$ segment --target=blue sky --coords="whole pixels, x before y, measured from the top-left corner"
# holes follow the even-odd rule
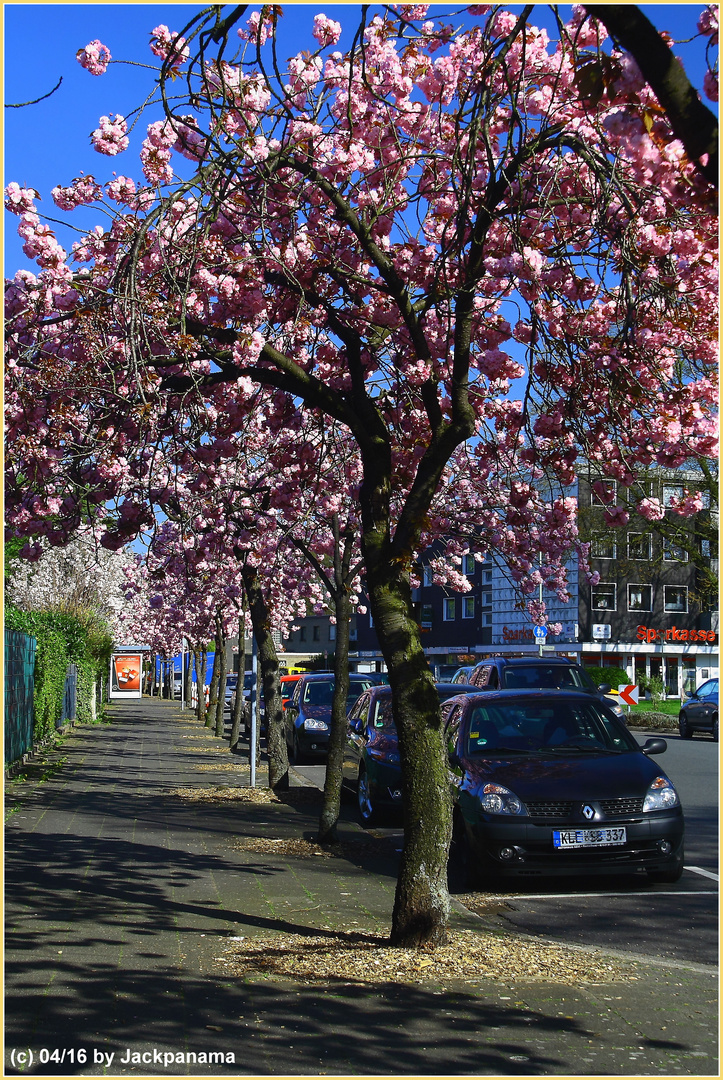
[[[6,103],[26,102],[46,93],[63,77],[62,87],[46,100],[23,109],[5,108],[4,185],[13,180],[38,190],[42,198],[38,210],[52,217],[64,218],[51,201],[50,190],[57,184],[65,185],[82,173],[92,173],[102,183],[112,178],[113,171],[140,179],[141,172],[137,154],[147,123],[161,114],[145,115],[128,151],[113,159],[93,152],[88,137],[102,115],[117,112],[128,117],[153,88],[154,73],[149,66],[157,62],[147,46],[151,29],[162,23],[178,32],[199,8],[195,5],[115,4],[8,4],[4,6],[4,67]],[[289,47],[280,49],[281,57],[316,45],[310,34],[313,16],[321,11],[353,30],[359,7],[320,3],[314,4],[286,4],[281,28]],[[656,27],[669,30],[676,39],[693,38],[702,4],[658,4],[642,6]],[[96,37],[109,47],[114,60],[130,60],[144,66],[112,64],[105,75],[96,78],[80,67],[75,58],[76,51]],[[15,231],[15,220],[5,215],[5,274],[10,277],[18,267],[30,267]],[[706,43],[700,39],[677,49],[695,86],[702,86]],[[79,227],[101,223],[98,209],[76,210],[66,221]],[[549,24],[550,12],[542,5],[535,10],[533,21]],[[76,236],[60,228],[57,237],[67,248]],[[430,15],[460,8],[434,6]],[[343,35],[339,47],[343,49],[352,35]]]

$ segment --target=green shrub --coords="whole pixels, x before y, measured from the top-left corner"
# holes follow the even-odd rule
[[[106,677],[112,646],[112,638],[104,624],[90,611],[83,618],[58,611],[23,611],[9,603],[5,609],[5,625],[7,629],[20,631],[35,637],[37,642],[35,672],[33,739],[36,746],[52,736],[61,717],[68,664],[76,663],[78,675],[76,720],[83,723],[92,722],[94,683]]]
[[[626,671],[618,667],[612,667],[587,666],[586,670],[593,680],[596,686],[602,683],[608,683],[615,690],[620,686],[628,685],[630,681],[630,677]]]

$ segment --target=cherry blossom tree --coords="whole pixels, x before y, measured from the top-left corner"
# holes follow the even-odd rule
[[[405,840],[393,916],[392,941],[406,945],[443,940],[449,907],[445,873],[452,820],[439,705],[413,613],[411,590],[415,560],[428,537],[453,531],[459,518],[478,549],[503,553],[522,589],[532,596],[540,573],[565,596],[564,562],[572,550],[585,554],[574,531],[575,506],[566,493],[582,465],[604,462],[606,474],[631,489],[639,465],[674,466],[715,454],[717,243],[715,195],[702,159],[693,161],[632,55],[608,44],[603,24],[578,7],[554,38],[531,22],[532,8],[469,7],[464,18],[427,19],[427,5],[399,5],[371,18],[365,7],[345,53],[336,48],[343,29],[322,13],[313,18],[313,49],[279,57],[280,9],[268,6],[241,25],[242,10],[203,9],[179,32],[153,29],[164,118],[150,122],[140,152],[143,181],[120,176],[104,185],[84,176],[53,195],[61,208],[104,201],[114,218],[65,250],[38,214],[33,191],[9,184],[5,199],[40,273],[18,272],[7,289],[9,447],[12,460],[7,506],[14,529],[64,543],[85,515],[116,502],[117,513],[102,542],[113,549],[149,522],[153,497],[173,495],[188,425],[211,422],[218,433],[239,430],[254,416],[268,426],[313,411],[347,429],[362,466],[358,495],[365,580],[380,644],[388,667],[403,766]],[[108,114],[92,136],[99,153],[116,158],[132,140],[127,118]],[[82,55],[99,73],[110,52],[96,40]]]

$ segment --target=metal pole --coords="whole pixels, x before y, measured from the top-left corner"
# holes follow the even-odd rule
[[[250,692],[251,726],[250,741],[250,786],[255,789],[256,783],[256,755],[257,733],[257,710],[256,705],[257,701],[256,686],[258,675],[258,657],[257,642],[255,634],[252,640],[252,686]]]
[[[181,710],[185,710],[185,637],[182,636],[181,643]]]

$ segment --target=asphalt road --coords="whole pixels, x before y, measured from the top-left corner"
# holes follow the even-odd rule
[[[562,943],[594,946],[684,963],[717,964],[718,950],[718,746],[707,735],[697,735],[687,742],[674,735],[666,736],[667,752],[656,759],[678,789],[686,819],[686,868],[680,881],[674,884],[650,885],[645,875],[540,882],[539,887],[517,892],[494,893],[501,920],[519,930]],[[303,766],[296,769],[319,786],[323,786],[324,766]],[[385,835],[401,834],[401,830],[384,829]],[[642,745],[646,733],[634,732]]]

